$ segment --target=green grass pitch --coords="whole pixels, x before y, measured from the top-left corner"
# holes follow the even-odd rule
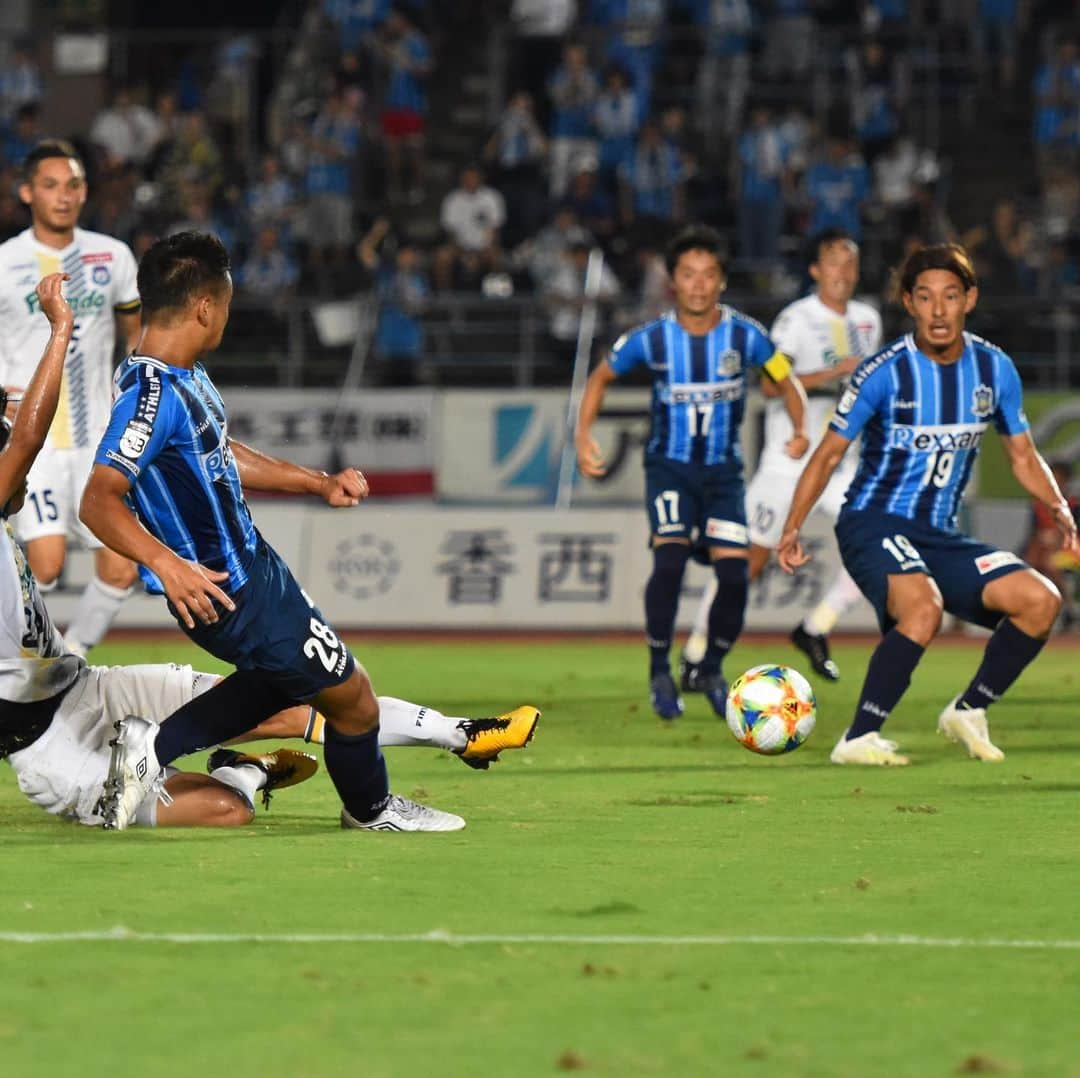
[[[485,714],[530,701],[545,711],[534,744],[481,774],[442,752],[396,748],[387,752],[395,789],[464,814],[469,826],[461,834],[409,836],[342,832],[327,776],[278,794],[271,810],[240,831],[90,831],[50,818],[20,798],[9,768],[0,782],[0,1060],[9,1075],[399,1076],[458,1075],[820,1075],[1079,1074],[1080,934],[1080,647],[1052,644],[992,715],[992,733],[1008,757],[999,765],[978,764],[935,735],[936,712],[976,668],[978,645],[943,639],[931,648],[887,730],[914,758],[907,770],[847,769],[828,765],[827,753],[849,719],[870,648],[857,642],[836,648],[844,680],[818,688],[819,726],[805,746],[783,759],[759,758],[739,747],[700,697],[689,697],[685,718],[665,726],[648,711],[641,644],[582,640],[491,643],[459,637],[440,642],[355,641],[378,690],[462,714]],[[172,640],[103,646],[96,662],[210,661]],[[806,666],[787,645],[750,638],[729,659],[728,674],[767,660]],[[57,934],[116,930],[117,939],[63,940]],[[216,942],[140,938],[182,934],[222,935]]]

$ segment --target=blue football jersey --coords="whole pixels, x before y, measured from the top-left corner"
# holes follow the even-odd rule
[[[1023,410],[1021,381],[1010,357],[993,345],[972,334],[964,334],[965,349],[955,364],[938,364],[918,350],[910,333],[859,365],[839,401],[829,428],[849,439],[863,435],[859,467],[847,493],[843,512],[872,509],[919,521],[944,531],[955,531],[958,505],[969,480],[985,431],[991,422],[1002,435],[1014,435],[1029,429]]]
[[[147,530],[181,557],[230,574],[222,589],[234,593],[246,583],[258,536],[242,491],[238,470],[228,445],[224,404],[201,363],[188,370],[135,354],[127,358],[116,370],[110,423],[98,447],[94,462],[118,469],[132,484],[126,500]],[[163,592],[160,582],[151,571],[138,567],[148,591]]]
[[[710,465],[725,464],[742,465],[739,430],[745,407],[747,367],[764,368],[776,351],[765,330],[756,321],[724,305],[720,322],[705,335],[692,335],[679,324],[673,311],[622,336],[614,345],[609,361],[616,374],[623,375],[640,363],[648,366],[653,380],[650,435],[646,448],[646,456],[660,456],[681,462]]]

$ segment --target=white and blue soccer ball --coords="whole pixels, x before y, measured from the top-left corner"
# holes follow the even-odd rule
[[[744,747],[761,754],[776,755],[792,751],[801,745],[813,730],[816,722],[816,699],[811,685],[803,675],[789,667],[765,663],[747,670],[731,684],[726,703],[726,721],[733,735]]]

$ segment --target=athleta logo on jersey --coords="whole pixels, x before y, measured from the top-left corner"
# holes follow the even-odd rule
[[[97,312],[103,310],[106,304],[105,294],[92,290],[79,296],[67,296],[68,303],[75,314]],[[34,314],[41,310],[36,291],[32,291],[24,297],[29,313]]]
[[[888,447],[893,448],[924,451],[953,450],[972,448],[978,446],[986,429],[986,424],[950,424],[948,425],[897,425],[890,432]]]

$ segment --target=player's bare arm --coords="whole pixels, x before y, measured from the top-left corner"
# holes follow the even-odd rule
[[[787,376],[775,381],[786,410],[792,422],[793,432],[792,436],[785,444],[785,450],[790,457],[798,459],[804,456],[809,446],[809,441],[804,432],[804,422],[807,399],[805,390],[799,378],[789,372]],[[772,377],[766,366],[766,373]]]
[[[55,273],[42,278],[37,287],[37,295],[41,308],[50,322],[52,332],[36,371],[24,393],[14,421],[7,449],[0,457],[0,502],[6,505],[10,498],[20,490],[45,440],[57,407],[65,359],[74,328],[74,316],[61,290],[62,283],[69,279],[66,273]]]
[[[356,505],[369,494],[369,486],[362,472],[354,468],[347,468],[333,474],[305,467],[264,454],[231,438],[229,443],[243,487],[248,490],[290,494],[310,494],[320,498],[332,507],[348,507]]]
[[[599,478],[606,474],[606,465],[598,445],[592,437],[592,427],[603,403],[607,388],[618,376],[606,360],[596,367],[588,378],[579,408],[575,438],[575,445],[579,469],[588,478]]]
[[[228,573],[215,571],[179,557],[146,530],[124,500],[131,486],[125,476],[107,465],[94,465],[80,505],[80,518],[105,545],[120,554],[149,568],[160,580],[168,599],[183,622],[190,628],[194,627],[196,617],[206,625],[219,621],[215,602],[230,611],[235,609],[234,601],[214,582],[228,580]]]
[[[1002,441],[1016,479],[1030,495],[1044,504],[1053,514],[1055,523],[1063,538],[1063,549],[1080,555],[1080,542],[1073,514],[1050,468],[1038,450],[1029,431],[1018,434],[1002,437]]]
[[[833,431],[828,431],[807,464],[799,478],[780,541],[776,549],[777,559],[782,569],[790,574],[811,559],[804,550],[799,539],[799,531],[851,444],[850,440]]]

